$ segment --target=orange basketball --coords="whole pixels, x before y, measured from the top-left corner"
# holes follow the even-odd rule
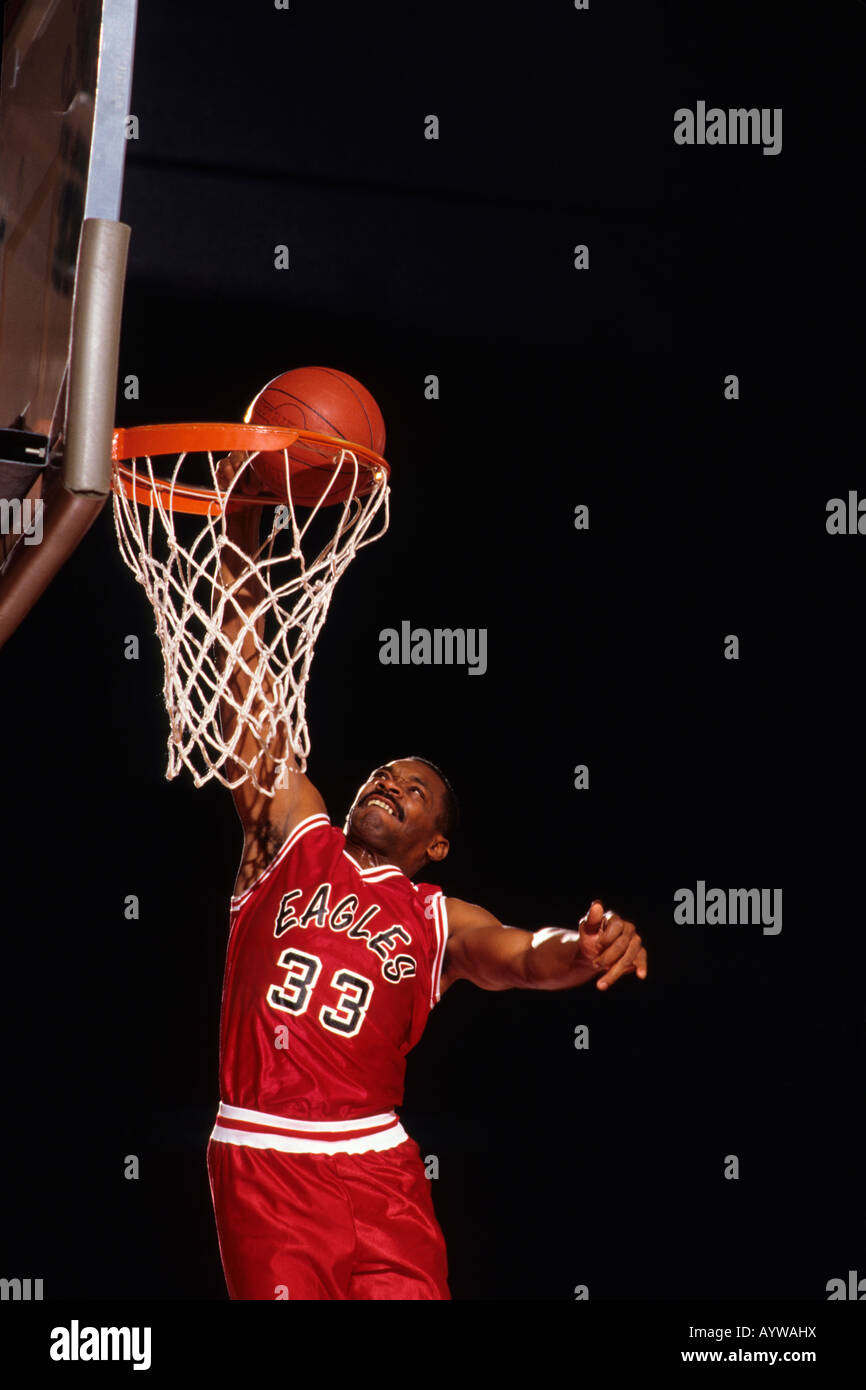
[[[244,417],[248,423],[302,428],[369,448],[381,456],[385,443],[385,423],[375,399],[361,383],[346,373],[323,367],[300,367],[281,374],[271,380],[254,399]],[[289,450],[291,466],[291,495],[298,505],[315,505],[333,476],[336,448],[299,439]],[[252,462],[255,473],[268,490],[280,496],[286,494],[286,466],[282,453],[263,453]],[[347,481],[341,476],[326,494],[329,502],[343,501],[347,490]]]

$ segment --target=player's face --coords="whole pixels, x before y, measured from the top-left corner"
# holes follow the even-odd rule
[[[375,770],[358,794],[349,817],[349,833],[370,848],[386,854],[408,853],[425,848],[439,837],[437,829],[445,788],[437,774],[425,764],[411,760],[397,760]]]

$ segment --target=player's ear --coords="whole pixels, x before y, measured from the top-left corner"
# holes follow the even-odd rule
[[[440,835],[435,838],[428,846],[426,852],[429,861],[434,862],[440,862],[447,856],[450,846],[449,841]]]

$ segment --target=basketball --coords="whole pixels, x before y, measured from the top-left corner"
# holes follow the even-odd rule
[[[299,428],[334,437],[371,449],[381,456],[385,443],[385,423],[377,402],[361,383],[346,373],[326,367],[299,367],[276,376],[259,393],[248,408],[245,419],[248,423]],[[332,475],[336,448],[300,440],[290,449],[292,498],[298,505],[315,505]],[[285,460],[282,453],[261,453],[252,464],[258,479],[273,493],[283,497],[286,492]],[[342,501],[347,493],[342,475],[326,496],[329,502]]]

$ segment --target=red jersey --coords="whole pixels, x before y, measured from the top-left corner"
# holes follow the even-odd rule
[[[444,893],[434,885],[413,882],[393,864],[363,869],[347,851],[345,836],[321,813],[299,823],[268,868],[242,896],[232,898],[230,931],[222,999],[220,1053],[221,1113],[245,1111],[316,1122],[307,1129],[325,1130],[322,1121],[350,1121],[393,1109],[403,1098],[406,1056],[419,1039],[436,1001],[448,933]]]

